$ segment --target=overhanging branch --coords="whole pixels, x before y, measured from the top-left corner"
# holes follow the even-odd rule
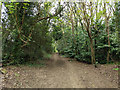
[[[45,19],[51,18],[58,15],[59,14],[60,14],[64,7],[61,7],[56,13],[50,16],[44,17],[40,17],[36,22],[36,23],[42,20],[47,20]]]

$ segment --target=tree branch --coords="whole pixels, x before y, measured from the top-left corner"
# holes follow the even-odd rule
[[[36,23],[42,20],[47,20],[45,19],[51,18],[58,15],[59,14],[60,14],[64,7],[62,7],[62,8],[58,10],[59,11],[54,14],[50,16],[44,17],[40,17],[36,22]],[[38,12],[38,14],[39,14],[39,13]]]

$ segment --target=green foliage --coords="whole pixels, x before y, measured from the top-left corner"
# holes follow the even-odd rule
[[[54,52],[58,52],[66,57],[74,58],[82,62],[91,63],[91,55],[92,55],[90,46],[91,44],[90,39],[94,40],[93,41],[93,48],[95,52],[95,55],[96,63],[107,63],[107,54],[109,49],[110,51],[110,62],[116,61],[119,60],[120,56],[120,24],[120,4],[116,1],[114,16],[111,16],[108,22],[109,26],[109,33],[110,47],[108,44],[108,34],[106,30],[105,20],[101,17],[103,17],[106,10],[100,11],[97,14],[95,19],[95,15],[91,16],[90,16],[92,13],[95,14],[94,12],[89,13],[90,9],[90,8],[85,12],[84,9],[82,11],[82,7],[77,9],[76,7],[82,4],[77,4],[77,3],[72,6],[68,5],[68,7],[63,9],[60,3],[56,4],[56,6],[51,3],[52,2],[38,3],[26,2],[25,4],[24,2],[18,3],[8,2],[2,4],[5,6],[5,13],[3,13],[2,23],[3,35],[3,41],[2,39],[3,45],[2,44],[3,50],[3,61],[8,64],[19,64],[31,61],[40,60],[44,58],[49,58],[51,53],[54,51]],[[53,17],[51,12],[50,11],[52,7],[56,8],[57,5],[58,5],[57,9],[54,12]],[[61,14],[57,15],[57,13],[62,10]],[[86,13],[86,16],[82,16],[84,13]],[[86,27],[91,30],[87,31]],[[83,24],[90,25],[88,26],[90,27],[86,26]],[[91,34],[91,38],[89,34],[89,32]],[[86,18],[85,20],[83,19]]]
[[[83,31],[80,31],[79,34],[76,35],[73,40],[71,33],[70,35],[71,31],[69,29],[64,31],[66,31],[64,34],[64,35],[61,40],[57,41],[58,44],[58,48],[57,48],[60,54],[64,55],[71,58],[75,58],[79,61],[86,62],[87,63],[91,63],[91,59],[90,48],[88,51],[88,45],[87,47],[86,43],[89,43],[87,39],[86,41],[86,37],[88,39],[83,33]]]
[[[62,34],[61,27],[54,25],[53,26],[53,32],[52,33],[53,37],[56,41],[62,38]]]
[[[39,59],[45,58],[49,58],[48,54],[52,53],[53,50],[52,45],[52,37],[50,33],[49,32],[49,23],[47,20],[43,20],[39,22],[35,25],[34,24],[35,20],[39,18],[34,13],[34,12],[33,8],[36,7],[37,3],[24,3],[20,2],[22,3],[5,3],[6,11],[5,16],[7,16],[2,19],[3,27],[3,62],[4,62],[3,64],[11,65],[12,64],[22,64],[26,62],[33,61],[35,61]],[[43,17],[45,14],[42,13],[47,12],[49,11],[47,10],[48,11],[43,10],[43,12],[41,12],[41,16],[39,17]],[[16,8],[17,10],[14,9]]]
[[[112,49],[111,47],[111,52],[113,59],[117,60],[118,61],[119,61],[120,55],[120,34],[119,36],[120,32],[120,7],[119,9],[120,5],[120,1],[116,2],[115,3],[115,9],[114,16],[112,18],[111,25],[110,23],[111,29],[110,27],[111,33],[111,40],[112,44],[111,42]]]
[[[71,33],[73,32],[69,29],[66,28],[69,28],[69,26],[65,28],[64,27],[65,31],[64,29],[65,32],[62,38],[61,39],[57,41],[57,48],[60,54],[67,56],[65,57],[75,58],[79,61],[89,63],[91,63],[91,55],[90,46],[89,48],[90,44],[89,39],[84,31],[81,27],[77,27],[78,30],[74,33],[76,33],[73,39]],[[107,37],[107,32],[105,30],[105,26],[104,22],[103,25],[101,22],[97,22],[98,28],[99,28],[98,30],[100,31],[94,32],[97,31],[92,29],[95,29],[91,27],[92,31],[92,35],[96,37],[93,38],[94,43],[95,53],[96,62],[103,64],[107,63],[107,58],[106,60],[107,54],[108,49],[110,49],[110,62],[113,62],[113,60],[119,60],[120,56],[120,50],[118,40],[116,36],[116,34],[115,30],[112,30],[116,28],[114,28],[110,29],[110,39],[109,37],[111,44],[109,47],[107,39],[108,35]],[[110,26],[111,28],[111,25],[114,26],[114,23],[111,23]],[[94,24],[96,24],[95,22]]]

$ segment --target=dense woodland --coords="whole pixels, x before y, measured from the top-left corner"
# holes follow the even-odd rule
[[[120,2],[107,2],[97,1],[95,2],[3,2],[2,5],[2,21],[1,19],[2,25],[2,55],[3,65],[10,65],[23,64],[27,62],[32,61],[48,59],[52,53],[58,53],[65,56],[66,57],[74,58],[79,61],[82,62],[93,64],[98,64],[96,63],[104,64],[109,63],[118,62],[120,58]]]

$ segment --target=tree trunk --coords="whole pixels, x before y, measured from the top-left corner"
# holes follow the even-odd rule
[[[96,60],[95,59],[95,51],[94,50],[92,37],[90,32],[88,32],[88,34],[90,42],[91,54],[91,63],[94,64],[95,64]]]
[[[93,45],[93,41],[92,36],[90,31],[89,24],[86,29],[89,37],[90,42],[91,54],[91,63],[94,64],[95,64],[96,60],[95,59],[95,53]]]
[[[70,20],[71,20],[72,28],[72,35],[74,39],[74,28],[73,15],[73,9],[71,9]]]
[[[108,20],[107,21],[107,26],[106,30],[107,28],[108,40],[108,45],[110,46],[110,42],[109,37],[109,31]],[[109,63],[110,52],[110,48],[109,46],[109,48],[107,54],[107,63]]]
[[[72,39],[74,44],[76,44],[75,36],[74,29],[74,21],[73,12],[73,8],[71,6],[71,11],[70,18],[72,26]]]
[[[93,46],[93,41],[94,40],[90,39],[90,43],[91,51],[91,56],[92,64],[95,64],[95,54]]]
[[[84,18],[83,18],[86,23],[87,24],[84,23],[85,28],[86,26],[86,30],[90,41],[91,55],[91,63],[94,64],[95,64],[96,60],[95,62],[95,53],[93,45],[93,41],[91,33],[90,24],[90,19],[92,18],[87,18],[86,14],[86,10],[85,3],[82,3],[83,7],[83,12],[84,10],[83,15],[84,13]],[[92,15],[92,10],[91,12],[91,17]],[[92,24],[92,21],[91,22]]]
[[[109,19],[107,15],[106,10],[105,11],[105,26],[106,32],[108,36],[108,45],[110,46],[109,33],[109,24],[108,23]],[[107,63],[109,63],[110,51],[110,47],[107,48],[109,48],[107,52]],[[104,9],[106,9],[106,3],[104,3]]]

